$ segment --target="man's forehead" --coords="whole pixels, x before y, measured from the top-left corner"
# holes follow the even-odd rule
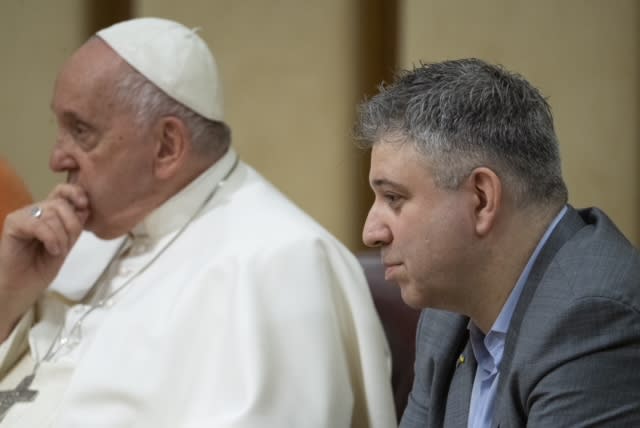
[[[375,142],[372,147],[371,154],[371,161],[385,164],[401,162],[421,163],[426,165],[427,161],[426,156],[420,151],[414,143],[406,141],[392,140],[386,140],[382,139]]]
[[[373,145],[371,153],[371,165],[369,177],[370,183],[377,186],[385,184],[389,185],[393,184],[402,185],[417,178],[424,179],[424,176],[429,174],[430,169],[425,156],[420,152],[414,144],[410,143],[387,142],[379,141]]]
[[[51,109],[58,117],[68,119],[79,119],[85,122],[100,123],[112,116],[117,109],[114,96],[116,86],[120,78],[122,69],[118,68],[127,64],[101,40],[90,40],[73,54],[58,74],[54,86],[51,101]]]
[[[97,92],[103,90],[107,87],[116,83],[121,70],[127,65],[120,57],[103,42],[97,39],[91,39],[76,51],[65,63],[56,77],[53,94],[52,105],[55,109],[56,98],[69,98],[98,96]]]
[[[64,64],[58,75],[58,79],[71,75],[72,78],[76,79],[85,77],[90,78],[94,78],[116,71],[125,64],[124,60],[104,42],[98,38],[91,38],[73,53]]]

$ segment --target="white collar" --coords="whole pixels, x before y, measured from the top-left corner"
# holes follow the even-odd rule
[[[212,190],[229,172],[237,158],[235,151],[231,147],[221,158],[185,187],[149,214],[130,231],[133,236],[157,240],[169,233],[178,229],[188,221],[202,204]]]

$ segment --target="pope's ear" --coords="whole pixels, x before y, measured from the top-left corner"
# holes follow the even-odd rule
[[[478,167],[472,171],[467,182],[473,195],[473,202],[475,226],[476,233],[480,236],[486,236],[493,228],[502,203],[502,183],[500,179],[494,171],[486,167]]]
[[[167,116],[158,120],[154,129],[155,138],[156,144],[155,148],[154,171],[157,178],[162,179],[166,179],[172,177],[181,168],[187,157],[189,133],[183,121],[173,116]]]

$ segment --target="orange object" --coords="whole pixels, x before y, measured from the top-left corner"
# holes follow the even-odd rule
[[[33,199],[26,185],[18,175],[11,167],[6,160],[0,158],[0,232],[2,229],[6,215],[15,210],[31,203]]]

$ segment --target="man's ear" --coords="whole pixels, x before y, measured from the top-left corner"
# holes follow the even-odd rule
[[[154,132],[156,139],[154,166],[154,172],[157,179],[168,179],[175,175],[183,165],[187,157],[190,143],[189,139],[190,137],[188,130],[181,120],[172,116],[167,116],[158,120],[155,127]]]
[[[486,167],[478,167],[472,171],[468,178],[467,182],[473,195],[475,227],[476,233],[480,236],[485,236],[491,231],[494,226],[503,202],[502,197],[502,184],[501,180],[494,171]]]

